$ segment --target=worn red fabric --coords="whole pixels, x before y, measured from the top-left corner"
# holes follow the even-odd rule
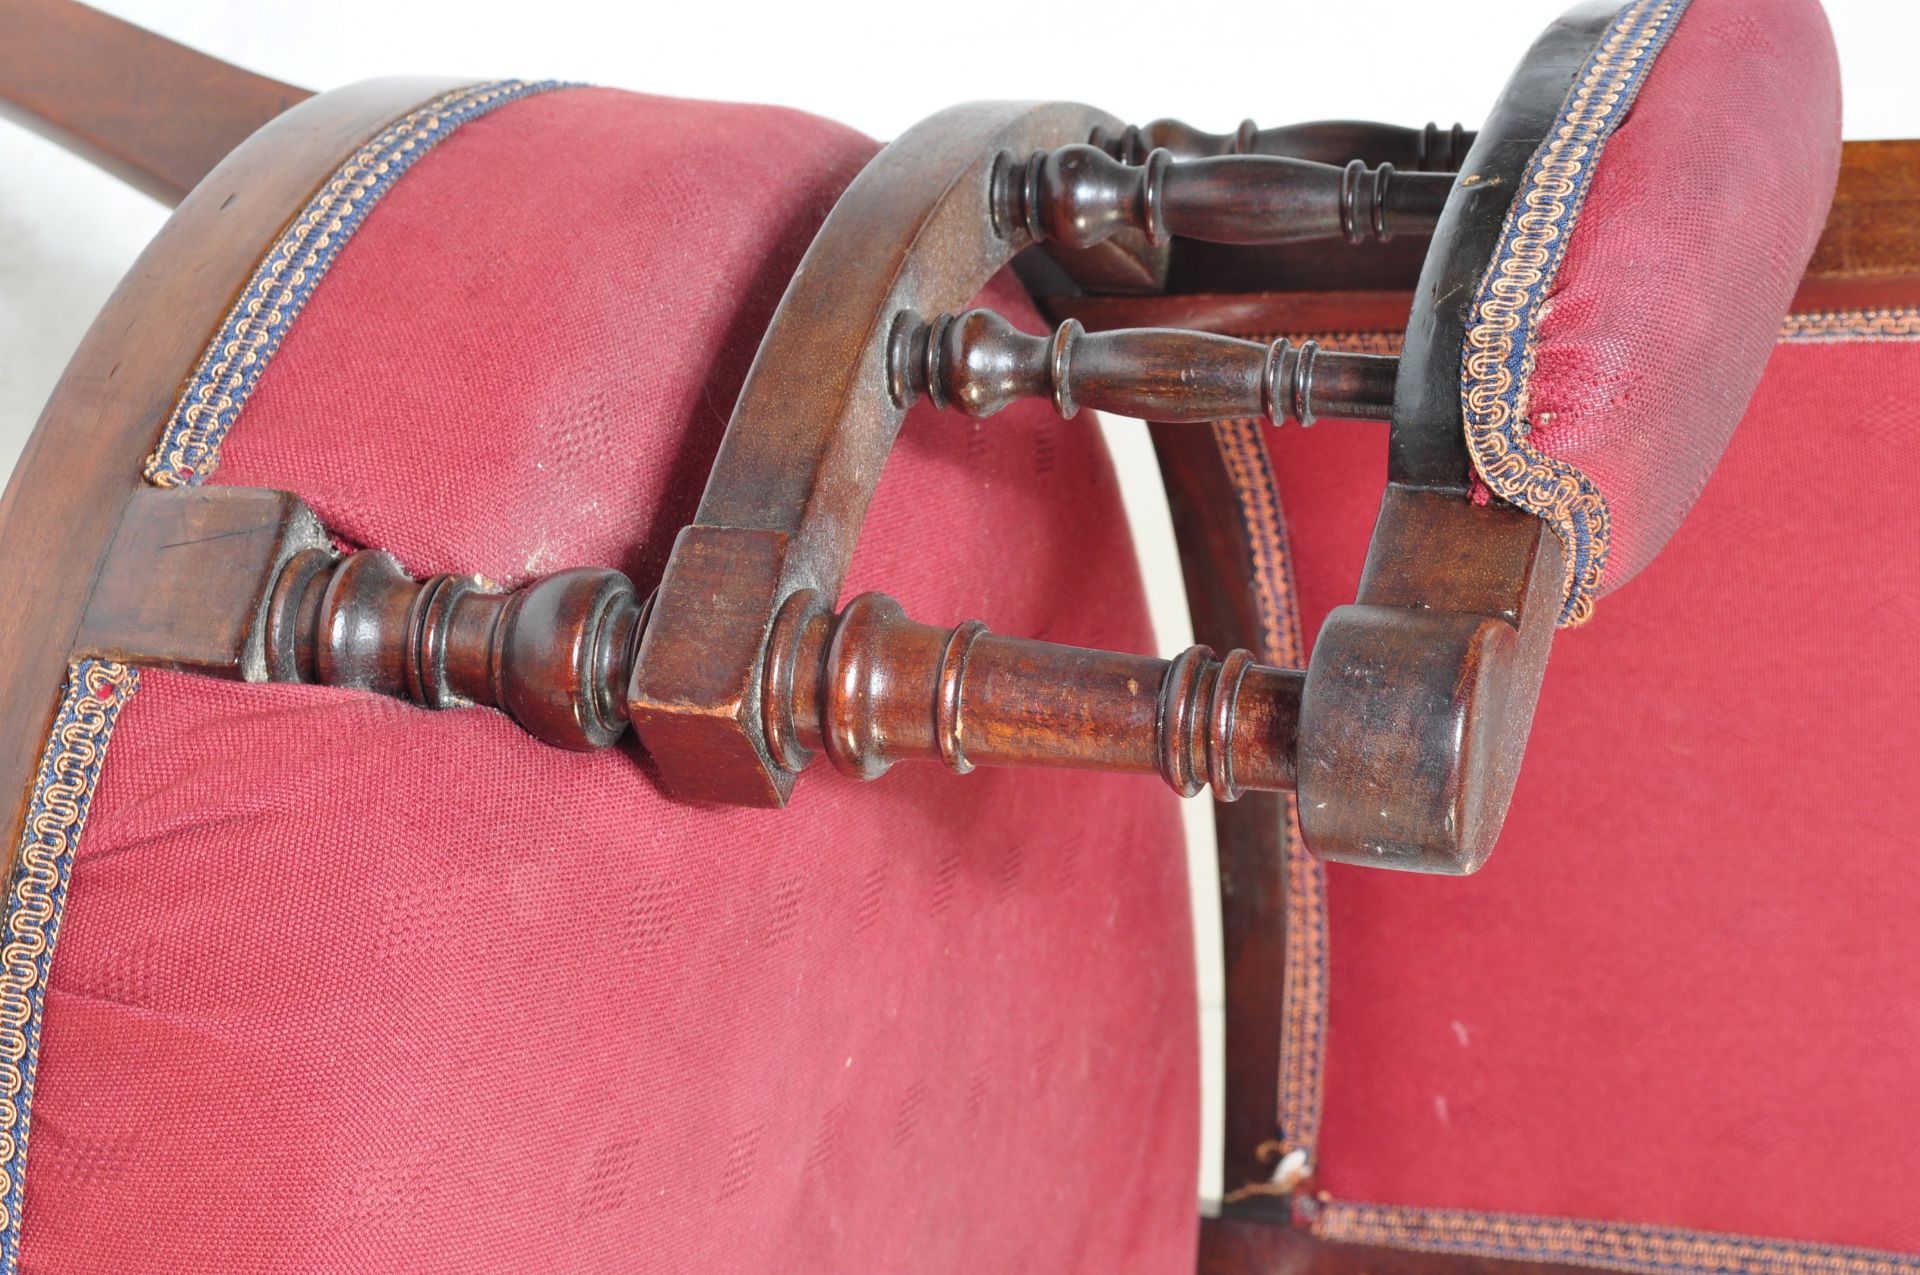
[[[556,752],[485,709],[432,714],[382,699],[310,688],[241,687],[152,673],[123,715],[77,860],[49,992],[29,1162],[22,1269],[30,1272],[1191,1271],[1196,1240],[1197,1020],[1181,840],[1169,793],[1126,777],[900,768],[873,786],[814,772],[788,812],[693,809],[669,802],[637,755]],[[477,570],[510,584],[568,564],[614,564],[649,585],[693,504],[759,335],[814,228],[874,146],[844,129],[783,111],[568,90],[511,104],[443,141],[372,211],[284,342],[229,439],[216,481],[292,488],[349,541],[388,547],[416,571]],[[1132,650],[1152,645],[1113,476],[1093,429],[1035,408],[981,424],[924,411],[909,419],[875,500],[851,587],[892,590],[916,617]],[[984,300],[1032,324],[1021,294],[1005,285]]]
[[[1558,637],[1511,814],[1492,859],[1477,877],[1451,881],[1329,866],[1331,993],[1318,1185],[1336,1199],[1644,1222],[1920,1251],[1920,1066],[1920,879],[1912,854],[1920,813],[1920,688],[1910,647],[1920,616],[1920,518],[1911,499],[1920,422],[1920,343],[1781,345],[1711,484],[1665,553],[1585,627]],[[1358,425],[1273,436],[1307,634],[1353,593],[1386,461],[1382,432]]]
[[[1615,589],[1645,567],[1672,535],[1707,482],[1766,364],[1779,323],[1820,233],[1837,178],[1841,135],[1839,69],[1831,35],[1818,0],[1691,0],[1624,121],[1606,144],[1541,315],[1523,402],[1533,446],[1575,466],[1597,485],[1609,508],[1612,535],[1599,592]]]

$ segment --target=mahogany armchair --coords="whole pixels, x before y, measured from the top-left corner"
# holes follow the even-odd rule
[[[1911,147],[1839,144],[1838,68],[1815,0],[1645,0],[1579,7],[1545,31],[1477,130],[1328,123],[1217,134],[1060,103],[954,107],[885,147],[802,114],[532,82],[375,81],[315,96],[235,70],[73,4],[33,0],[0,55],[0,100],[177,209],[77,351],[0,505],[0,787],[15,793],[0,1005],[0,1258],[21,1270],[515,1269],[1904,1271],[1916,1268],[1910,911],[1913,569],[1858,549],[1907,542],[1917,292]],[[1164,787],[1217,804],[1228,992],[1224,1206],[1198,1222],[1194,974],[1179,829]],[[1110,466],[1083,408],[1152,421],[1199,648],[1156,659]]]

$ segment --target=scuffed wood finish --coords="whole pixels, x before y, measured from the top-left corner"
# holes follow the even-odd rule
[[[1091,332],[1130,327],[1170,327],[1244,337],[1273,333],[1399,333],[1404,331],[1413,301],[1410,278],[1406,288],[1387,290],[1358,289],[1320,292],[1176,293],[1150,295],[1066,294],[1048,298],[1043,309],[1051,319],[1078,321]]]
[[[1458,334],[1449,355],[1431,335],[1462,278],[1484,266],[1490,245],[1474,263],[1464,220],[1498,225],[1504,202],[1456,196],[1446,211],[1416,307],[1412,272],[1388,289],[1138,298],[1053,297],[1048,313],[1099,327],[1176,323],[1231,333],[1401,331],[1411,319],[1431,334],[1417,364],[1401,363],[1400,376],[1425,375],[1436,391],[1420,395],[1423,410],[1393,416],[1402,459],[1388,488],[1355,605],[1335,612],[1312,654],[1296,751],[1302,821],[1318,854],[1462,872],[1483,859],[1511,792],[1557,611],[1558,543],[1537,519],[1511,511],[1476,508],[1465,497],[1468,470],[1457,409]],[[1246,1275],[1259,1270],[1429,1270],[1420,1257],[1392,1253],[1385,1265],[1316,1266],[1326,1253],[1284,1225],[1287,1197],[1255,1190],[1269,1180],[1280,1122],[1289,845],[1283,797],[1254,795],[1216,811],[1226,989],[1224,1191],[1237,1198],[1227,1223],[1209,1223],[1201,1269]],[[1200,431],[1156,424],[1152,428],[1174,521],[1197,641],[1255,646],[1278,618],[1261,616],[1251,581],[1275,567],[1255,554],[1236,489],[1213,438]],[[1469,170],[1495,174],[1525,164],[1527,124],[1560,99],[1594,34],[1561,25],[1548,33],[1514,82]],[[1438,396],[1442,380],[1452,391],[1450,412]]]
[[[186,198],[127,274],[81,342],[21,455],[0,505],[0,594],[9,600],[0,618],[0,790],[9,794],[0,846],[8,866],[16,849],[37,763],[96,578],[167,415],[208,340],[273,238],[345,156],[405,111],[458,82],[398,79],[372,82],[311,99],[276,117],[214,169]]]
[[[0,112],[50,138],[167,205],[176,207],[201,178],[268,120],[313,95],[307,90],[257,75],[70,0],[8,0],[0,9]]]
[[[648,613],[627,577],[606,567],[565,570],[505,593],[473,577],[443,574],[416,581],[384,550],[336,554],[310,512],[291,494],[239,488],[139,490],[130,502],[85,615],[73,652],[240,680],[320,684],[402,697],[427,708],[495,705],[544,742],[578,751],[610,747],[628,728],[625,698]],[[766,652],[762,727],[777,763],[796,773],[822,752],[845,773],[872,780],[903,759],[935,761],[962,775],[978,765],[1065,767],[1158,775],[1185,797],[1210,784],[1219,800],[1292,788],[1301,673],[1259,665],[1245,649],[1219,657],[1199,646],[1169,660],[994,635],[975,620],[950,630],[912,622],[883,594],[864,594],[833,616],[812,590],[800,590],[781,607]]]
[[[1473,507],[1458,384],[1467,308],[1461,304],[1483,272],[1524,167],[1552,122],[1582,62],[1611,19],[1611,13],[1588,7],[1561,18],[1536,41],[1478,133],[1435,233],[1417,286],[1399,369],[1389,443],[1388,485],[1356,603],[1333,611],[1323,626],[1309,664],[1300,725],[1300,822],[1308,848],[1325,859],[1432,872],[1471,873],[1491,852],[1510,800],[1553,634],[1562,549],[1542,522],[1517,510]]]
[[[414,581],[384,552],[335,555],[302,505],[282,492],[142,490],[136,476],[174,394],[262,247],[344,153],[442,85],[368,85],[296,107],[233,155],[187,198],[81,346],[0,506],[0,585],[14,605],[0,616],[0,778],[24,799],[67,661],[92,654],[222,676],[351,686],[438,707],[493,703],[548,743],[605,748],[633,722],[673,790],[692,799],[777,806],[817,755],[863,779],[899,764],[1068,766],[1154,775],[1188,796],[1211,784],[1218,798],[1228,985],[1226,1188],[1265,1182],[1278,1115],[1288,847],[1284,793],[1297,787],[1308,845],[1323,857],[1427,871],[1472,872],[1491,849],[1512,791],[1553,634],[1562,549],[1536,518],[1469,502],[1459,406],[1460,298],[1482,270],[1517,177],[1606,16],[1581,12],[1548,30],[1479,134],[1334,123],[1210,136],[1168,120],[1135,130],[1075,105],[959,107],[913,130],[864,173],[834,211],[788,292],[741,397],[695,523],[681,534],[657,599],[643,604],[626,577],[601,569],[562,572],[507,594],[455,575]],[[882,594],[834,607],[863,516],[905,408],[922,393],[984,417],[1020,395],[1153,417],[1200,646],[1167,661],[912,621]],[[1249,580],[1261,569],[1212,434],[1166,421],[1391,414],[1390,477],[1356,601],[1330,615],[1304,671],[1275,667]],[[213,65],[173,76],[204,96],[135,119],[126,93],[97,92],[84,110],[22,78],[8,87],[14,103],[164,199],[194,184],[226,130],[278,113],[294,90]],[[1839,200],[1801,297],[1831,307],[1920,301],[1913,143],[1850,145]],[[1248,1194],[1204,1230],[1202,1270],[1543,1272],[1565,1268],[1337,1246],[1281,1225],[1285,1200]],[[1044,241],[1060,284],[1042,297],[1062,326],[1052,337],[1024,335],[984,311],[955,315],[1014,254]],[[46,40],[86,39],[114,56],[207,60],[72,5],[24,0]],[[1400,361],[1181,331],[1114,331],[1139,325],[1249,332],[1406,329]],[[1075,289],[1170,287],[1189,295],[1096,296]],[[170,150],[141,130],[151,125],[192,144]]]
[[[1071,325],[1051,340],[1027,337],[984,314],[928,325],[919,316],[958,308],[928,302],[976,292],[1018,247],[1059,240],[1076,250],[1175,233],[1239,234],[1287,236],[1291,221],[1320,233],[1381,236],[1395,212],[1437,205],[1453,179],[1414,174],[1396,188],[1390,172],[1327,168],[1304,187],[1295,179],[1317,165],[1250,157],[1124,166],[1091,146],[1061,142],[1107,122],[1084,107],[961,107],[921,124],[880,155],[845,194],[812,245],[770,329],[725,437],[696,522],[679,538],[642,640],[629,695],[628,714],[670,786],[683,798],[751,805],[783,805],[811,750],[782,729],[788,678],[803,697],[807,659],[788,674],[765,656],[795,598],[837,595],[857,529],[905,407],[925,391],[985,415],[1019,394],[1046,394],[1069,416],[1079,401],[1196,420],[1256,411],[1308,417],[1319,368],[1313,347],[1263,346],[1164,332],[1088,339],[1083,351]],[[1146,737],[1137,721],[1105,720],[1066,667],[1049,721],[1034,720],[1023,759],[1073,755],[1080,764],[1116,764]],[[1326,359],[1327,410],[1380,411],[1391,362],[1366,356]],[[866,668],[867,688],[919,684],[910,644],[886,645]],[[1018,712],[1019,688],[1003,703],[983,701],[982,713]],[[1195,788],[1177,767],[1169,777],[1182,792]]]
[[[290,559],[303,552],[326,552],[327,539],[319,522],[298,498],[286,492],[241,488],[141,489],[127,503],[119,528],[104,558],[74,645],[75,654],[252,681],[265,680],[265,585],[277,577]]]
[[[1372,866],[1455,874],[1474,872],[1492,851],[1512,796],[1560,607],[1563,576],[1560,542],[1541,520],[1517,510],[1475,506],[1456,493],[1390,482],[1355,604],[1334,609],[1323,624],[1310,662],[1299,727],[1301,825],[1308,847],[1320,858]]]

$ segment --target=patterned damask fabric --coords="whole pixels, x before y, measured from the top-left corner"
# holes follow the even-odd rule
[[[1564,623],[1589,617],[1596,598],[1620,586],[1653,560],[1699,496],[1762,374],[1779,326],[1818,239],[1838,176],[1841,90],[1832,38],[1817,0],[1632,0],[1599,43],[1520,183],[1506,226],[1473,304],[1462,368],[1462,401],[1468,442],[1484,491],[1545,517],[1569,548]]]
[[[1860,1275],[1920,1272],[1920,1220],[1912,1206],[1920,1169],[1920,1028],[1913,971],[1920,966],[1920,880],[1911,869],[1913,827],[1920,822],[1920,688],[1907,647],[1920,618],[1920,581],[1909,557],[1880,550],[1920,542],[1920,515],[1906,495],[1920,423],[1920,326],[1911,313],[1798,316],[1787,324],[1754,399],[1694,513],[1654,563],[1582,627],[1557,639],[1514,802],[1496,854],[1475,878],[1453,883],[1329,864],[1325,871],[1324,1071],[1310,1083],[1325,1096],[1301,1220],[1332,1239],[1499,1257],[1579,1261],[1621,1271]],[[1386,459],[1384,429],[1358,425],[1269,432],[1306,640],[1358,583]],[[1807,482],[1807,455],[1818,451],[1831,484]]]
[[[1196,1240],[1197,1017],[1181,835],[1169,793],[1130,777],[901,767],[873,786],[810,773],[788,812],[693,809],[670,802],[636,750],[582,756],[541,746],[486,709],[438,713],[320,687],[242,687],[150,672],[124,709],[76,852],[46,998],[26,1172],[21,1269],[36,1272],[896,1270],[1192,1270]],[[611,565],[650,585],[693,505],[760,334],[813,231],[874,144],[795,113],[570,89],[521,97],[444,135],[380,196],[224,412],[183,410],[155,464],[184,478],[296,490],[344,543],[390,548],[413,571],[474,570],[510,585],[564,565]],[[984,425],[923,409],[909,417],[874,502],[848,589],[885,588],[919,617],[1123,650],[1153,646],[1112,472],[1092,427],[1032,406]],[[1016,286],[996,284],[982,302],[1037,326]]]

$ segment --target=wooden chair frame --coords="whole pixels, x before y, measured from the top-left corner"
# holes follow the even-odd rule
[[[912,321],[960,312],[996,272],[1012,263],[1049,318],[1097,333],[1163,323],[1222,335],[1405,331],[1392,397],[1389,474],[1357,602],[1333,613],[1304,672],[1262,670],[1266,709],[1249,713],[1242,764],[1274,781],[1217,810],[1228,986],[1225,1216],[1206,1225],[1202,1270],[1525,1269],[1523,1265],[1322,1244],[1287,1225],[1288,1197],[1273,1191],[1290,823],[1286,791],[1297,782],[1307,840],[1341,858],[1402,857],[1412,865],[1470,871],[1490,847],[1511,793],[1560,606],[1561,547],[1540,521],[1515,510],[1471,505],[1457,382],[1464,321],[1453,299],[1479,277],[1522,171],[1610,12],[1589,5],[1548,28],[1463,154],[1469,135],[1341,124],[1208,136],[1167,122],[1142,130],[1075,104],[959,107],[925,121],[862,173],[822,229],[749,374],[701,506],[649,605],[600,573],[515,604],[545,626],[511,675],[530,687],[522,722],[582,747],[629,715],[670,783],[699,798],[779,804],[811,751],[875,774],[899,757],[1157,770],[1185,788],[1224,751],[1196,725],[1167,745],[1167,705],[1204,717],[1226,665],[1114,656],[1111,671],[1164,687],[1187,677],[1186,699],[1115,703],[1107,733],[1160,741],[1157,750],[1086,745],[1018,696],[1063,668],[1043,644],[1007,639],[996,650],[1013,727],[961,737],[958,699],[981,629],[930,630],[871,604],[831,616],[873,484],[914,393],[938,391],[938,375],[907,386],[934,340]],[[391,662],[428,607],[427,591],[374,563],[326,596],[313,582],[341,568],[298,502],[282,493],[146,489],[137,478],[181,383],[273,237],[347,153],[447,83],[375,80],[315,97],[204,57],[71,3],[31,0],[23,38],[0,50],[0,101],[53,136],[178,208],[114,294],[73,357],[0,502],[0,588],[14,603],[0,618],[0,790],[12,791],[3,843],[11,855],[62,682],[75,660],[110,657],[236,677],[310,678],[331,659],[341,681],[394,691]],[[1088,246],[1048,246],[1003,223],[1009,170],[1024,156],[1088,142],[1135,161],[1159,145],[1192,159],[1236,151],[1462,170],[1431,233],[1359,250],[1235,247],[1122,233]],[[1274,660],[1272,604],[1256,590],[1263,554],[1216,427],[1151,425],[1175,524],[1197,640]],[[1920,299],[1916,143],[1849,144],[1838,201],[1797,309],[1910,304]],[[368,608],[364,647],[336,653],[300,645],[298,620],[337,601]],[[955,706],[950,719],[889,707],[887,681],[911,660]],[[126,67],[161,59],[180,96],[136,107],[125,95]],[[626,657],[632,674],[619,711],[594,697],[602,663]],[[590,619],[613,635],[587,658],[549,649]],[[500,670],[452,667],[425,679],[444,689]],[[462,599],[432,581],[449,616]]]

